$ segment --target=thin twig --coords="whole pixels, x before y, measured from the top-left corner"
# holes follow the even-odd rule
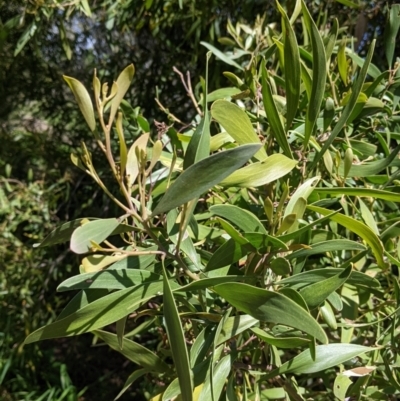
[[[194,95],[191,83],[190,73],[191,72],[187,71],[187,81],[185,81],[185,78],[182,72],[180,72],[174,65],[173,70],[173,71],[179,75],[182,83],[186,91],[188,96],[189,96],[197,111],[200,116],[203,116],[203,114],[199,107],[198,103]]]

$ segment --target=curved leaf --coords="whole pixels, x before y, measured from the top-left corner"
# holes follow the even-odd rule
[[[267,234],[267,232],[265,228],[259,219],[252,213],[246,210],[234,205],[214,205],[210,207],[210,212],[214,215],[216,215],[226,219],[226,220],[230,221],[238,227],[245,232],[259,232]]]
[[[363,238],[366,242],[371,248],[377,260],[378,265],[382,268],[386,268],[388,264],[384,261],[383,256],[384,249],[382,243],[375,233],[366,225],[352,218],[339,213],[334,215],[330,219],[345,227],[356,234]],[[318,213],[326,216],[332,212],[330,210],[315,206],[311,205],[307,207],[308,209]]]
[[[116,81],[117,87],[117,93],[111,101],[111,109],[109,119],[110,126],[113,121],[120,104],[127,91],[128,90],[134,75],[135,71],[133,64],[128,65],[120,74]]]
[[[91,99],[88,92],[83,84],[79,81],[74,78],[66,76],[63,76],[64,80],[66,81],[73,93],[80,109],[91,131],[94,131],[96,127],[93,106]]]
[[[65,317],[35,331],[26,338],[25,343],[26,344],[47,339],[78,335],[101,328],[109,324],[113,323],[134,311],[142,304],[162,291],[163,287],[162,281],[157,282],[147,283],[115,292],[94,301],[89,304]]]
[[[266,377],[273,377],[280,374],[292,373],[297,374],[309,374],[323,371],[331,367],[336,366],[353,358],[368,352],[375,351],[377,348],[368,347],[355,344],[338,343],[336,344],[319,345],[315,347],[315,359],[311,354],[310,350],[303,351],[303,352],[294,358],[288,361],[281,366],[270,373]]]
[[[254,155],[261,147],[260,143],[242,146],[215,154],[198,162],[187,169],[177,178],[166,192],[164,196],[158,204],[153,212],[152,216],[168,211],[185,203],[199,196],[220,182],[240,167]]]
[[[217,122],[223,126],[226,131],[238,144],[243,145],[253,143],[259,144],[260,140],[255,131],[247,114],[234,103],[224,100],[219,100],[214,102],[211,108],[211,115]],[[268,157],[264,149],[265,148],[260,148],[258,152],[254,156],[259,160],[263,160]]]
[[[256,187],[268,184],[286,175],[296,166],[297,162],[281,154],[273,154],[263,161],[251,164],[236,171],[221,182],[220,185],[227,187],[233,186],[244,187]]]
[[[236,308],[262,321],[278,324],[281,324],[298,329],[310,335],[323,343],[327,343],[327,338],[324,331],[314,318],[301,307],[293,301],[282,294],[254,287],[246,284],[236,283],[216,285],[213,290],[224,298]]]
[[[115,218],[111,218],[109,219],[105,219],[90,221],[82,225],[76,229],[71,236],[70,249],[74,252],[78,254],[82,254],[91,251],[92,247],[92,241],[99,244],[109,237],[118,226],[119,226],[120,222]]]
[[[117,335],[112,333],[100,330],[94,330],[92,333],[101,339],[114,350],[119,352],[131,361],[150,371],[161,373],[169,372],[169,366],[154,353],[141,345],[129,339],[124,338],[122,350],[120,347],[118,340]]]

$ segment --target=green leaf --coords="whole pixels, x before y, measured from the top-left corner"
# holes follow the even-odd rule
[[[221,182],[220,185],[227,187],[231,187],[235,186],[248,188],[249,187],[256,187],[268,184],[288,174],[296,165],[297,161],[288,158],[281,154],[273,154],[263,161],[251,164],[236,171]]]
[[[90,221],[82,225],[76,229],[71,236],[70,249],[74,252],[78,254],[82,254],[91,251],[92,247],[92,241],[99,244],[109,237],[118,226],[119,226],[120,222],[115,218],[111,218],[109,219],[105,219]]]
[[[209,210],[212,214],[219,216],[233,223],[240,229],[245,232],[258,232],[268,234],[264,226],[258,218],[251,212],[237,206],[233,205],[212,205]]]
[[[301,72],[299,48],[294,31],[287,15],[283,8],[280,5],[278,1],[277,3],[278,9],[282,16],[283,25],[282,26],[284,41],[284,57],[285,61],[284,65],[285,77],[285,84],[287,104],[286,121],[286,125],[287,131],[291,126],[293,121],[297,113],[300,95]]]
[[[312,48],[312,60],[313,64],[312,75],[312,86],[311,95],[308,101],[308,105],[305,122],[305,137],[303,147],[307,148],[309,140],[314,131],[316,122],[320,112],[322,101],[324,96],[327,72],[327,68],[325,48],[317,27],[310,14],[303,0],[302,2],[302,7],[304,22],[311,40]]]
[[[329,194],[330,195],[337,196],[346,195],[350,196],[367,197],[371,197],[377,199],[381,199],[394,202],[400,202],[400,194],[398,193],[381,190],[370,188],[362,188],[358,187],[354,188],[344,187],[338,188],[314,188],[314,192],[315,192],[324,197]]]
[[[298,329],[314,337],[323,343],[327,343],[327,338],[325,333],[313,317],[297,304],[285,296],[279,293],[258,288],[246,284],[236,283],[218,285],[214,287],[214,291],[225,299],[236,308],[262,321],[278,324],[281,324]]]
[[[219,100],[214,102],[211,108],[211,115],[218,123],[222,125],[228,134],[240,145],[250,144],[254,143],[259,144],[260,140],[257,135],[246,112],[233,103],[225,100]],[[267,156],[264,148],[260,148],[254,157],[261,161],[267,158]]]
[[[219,345],[238,335],[249,328],[253,327],[254,325],[258,324],[258,320],[249,315],[240,315],[236,316],[232,316],[227,319],[226,320],[223,325],[220,333],[217,340],[217,345]]]
[[[345,401],[346,395],[346,393],[348,389],[353,383],[351,379],[347,376],[342,374],[340,374],[336,376],[333,386],[334,395],[340,400],[338,401]]]
[[[400,26],[400,4],[393,4],[390,9],[388,18],[388,22],[385,27],[384,37],[385,49],[385,53],[387,60],[389,68],[390,70],[392,67],[394,53],[396,45],[396,37],[398,33]]]
[[[109,324],[113,323],[136,310],[141,305],[161,292],[163,288],[163,284],[160,280],[159,282],[145,283],[140,285],[115,292],[94,301],[80,309],[70,314],[64,318],[56,321],[35,331],[28,336],[25,341],[26,344],[47,339],[72,336],[81,334],[101,328]]]
[[[216,285],[229,282],[233,282],[249,280],[254,280],[250,277],[246,277],[242,275],[226,275],[228,276],[215,277],[205,278],[194,281],[188,284],[178,288],[173,291],[176,292],[182,292],[202,290],[207,289]]]
[[[208,103],[216,101],[216,100],[230,98],[235,95],[239,94],[242,91],[238,88],[232,87],[226,87],[228,88],[224,88],[218,89],[212,92],[207,95],[207,101]]]
[[[169,188],[153,212],[153,216],[168,211],[185,203],[199,196],[220,182],[241,166],[258,151],[262,145],[246,145],[225,151],[217,153],[192,165],[177,178]]]
[[[169,366],[154,353],[141,345],[127,338],[124,338],[122,350],[120,347],[117,336],[115,334],[100,330],[94,330],[92,333],[101,339],[114,350],[119,352],[126,358],[131,361],[150,371],[160,373],[165,373],[169,371]]]
[[[188,146],[186,152],[183,165],[185,171],[188,167],[209,156],[210,152],[210,146],[209,113],[206,109],[204,116],[192,136]]]
[[[226,242],[219,247],[212,255],[206,267],[206,271],[211,271],[223,267],[228,266],[238,261],[245,256],[250,252],[254,250],[253,246],[249,243],[241,244],[237,242],[231,238]]]
[[[352,218],[345,215],[339,213],[331,217],[331,220],[336,222],[341,225],[345,227],[359,236],[370,246],[377,260],[378,265],[382,268],[386,268],[387,264],[383,258],[383,244],[373,231],[369,227],[362,223]],[[331,212],[330,210],[315,206],[311,205],[307,207],[310,210],[326,216]]]
[[[250,330],[258,337],[263,341],[278,348],[293,349],[297,347],[302,347],[306,346],[310,343],[310,339],[299,337],[276,337],[257,327],[255,327]]]
[[[137,369],[129,376],[124,385],[122,389],[115,398],[114,401],[118,400],[134,382],[141,377],[146,374],[151,372],[147,369]]]
[[[309,285],[305,287],[300,290],[300,294],[304,299],[310,308],[315,308],[324,302],[330,294],[334,292],[346,282],[350,276],[352,270],[352,266],[350,264],[346,269],[342,269],[338,274],[326,279],[313,284]]]
[[[94,114],[93,105],[90,97],[88,92],[83,84],[79,81],[74,78],[70,77],[64,75],[63,78],[67,83],[74,95],[82,114],[84,117],[89,127],[92,132],[96,130],[96,124]]]
[[[290,285],[290,288],[297,290],[301,289],[305,286],[325,280],[341,273],[344,269],[336,268],[322,268],[303,272],[283,279],[275,283],[277,285]],[[373,288],[380,288],[380,282],[364,273],[353,270],[347,282],[352,285],[357,286],[361,286]]]
[[[77,219],[63,224],[58,227],[54,230],[41,242],[33,245],[34,248],[38,247],[40,248],[58,244],[69,241],[72,235],[76,228],[80,227],[85,219],[81,218],[82,219]]]
[[[381,171],[389,166],[397,156],[400,150],[400,145],[398,145],[388,157],[379,160],[358,165],[352,165],[348,174],[348,177],[367,177],[375,175]],[[343,176],[344,174],[344,162],[339,167],[339,174]]]
[[[164,277],[163,281],[164,301],[164,317],[166,329],[172,353],[172,356],[177,373],[182,397],[184,400],[193,401],[193,376],[190,366],[188,352],[182,327],[178,311],[164,267],[163,268],[163,273]]]
[[[312,163],[311,162],[310,171],[314,168],[340,132],[347,122],[350,117],[359,97],[366,77],[368,72],[368,68],[371,62],[375,45],[375,40],[373,40],[366,58],[364,62],[361,70],[356,81],[352,86],[352,90],[350,98],[343,111],[341,116],[335,126],[327,140],[325,142],[320,152],[316,154]]]
[[[111,268],[106,270],[94,273],[81,274],[67,279],[58,286],[57,291],[61,292],[79,289],[100,289],[100,288],[112,290],[117,290],[124,289],[148,282],[160,281],[162,279],[159,275],[146,270],[128,269],[130,270],[121,269],[115,270]]]
[[[265,60],[263,60],[261,66],[261,71],[262,93],[264,107],[268,121],[271,127],[272,132],[277,142],[282,149],[285,155],[291,159],[293,159],[293,157],[282,122],[277,108],[275,102],[272,92],[270,84],[268,80],[269,78],[267,68],[266,70]]]
[[[23,49],[30,39],[34,36],[37,29],[36,21],[35,20],[30,23],[19,39],[16,45],[14,52],[14,57],[16,57]]]
[[[356,250],[363,251],[367,248],[365,246],[357,242],[345,239],[341,240],[335,239],[336,240],[325,241],[317,243],[311,245],[311,249],[303,249],[296,251],[289,255],[286,255],[286,259],[300,258],[322,253],[337,251],[350,250]]]
[[[334,344],[320,345],[316,346],[316,356],[314,360],[309,349],[303,352],[285,363],[264,377],[274,377],[281,374],[293,373],[294,374],[309,374],[323,371],[327,369],[341,364],[367,352],[375,351],[378,348],[373,348],[354,344],[340,343]]]
[[[213,53],[216,57],[224,62],[229,65],[233,66],[238,69],[243,71],[243,67],[242,67],[237,63],[233,60],[231,59],[222,52],[213,46],[206,42],[202,41],[200,43]]]
[[[255,248],[260,252],[267,252],[267,246],[273,246],[279,249],[284,250],[288,249],[287,245],[279,239],[279,238],[262,233],[246,232],[243,237]]]
[[[120,74],[116,82],[117,86],[117,93],[111,101],[111,109],[109,119],[109,125],[110,127],[118,110],[120,104],[125,95],[128,90],[134,75],[135,71],[133,64],[128,65]]]
[[[210,380],[210,376],[208,375],[198,399],[201,400],[209,399],[211,392],[212,392],[214,400],[220,400],[220,396],[225,385],[227,376],[231,370],[234,358],[233,353],[225,356],[221,359],[219,361],[213,370],[212,375],[212,380]]]

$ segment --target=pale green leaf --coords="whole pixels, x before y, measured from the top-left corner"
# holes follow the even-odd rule
[[[236,171],[219,184],[226,187],[231,187],[235,186],[242,187],[256,187],[268,184],[288,174],[296,165],[297,161],[288,158],[281,154],[273,154],[263,161],[251,164]]]
[[[109,119],[109,125],[111,126],[120,104],[130,86],[132,80],[134,75],[135,71],[133,64],[128,65],[120,74],[116,81],[117,87],[117,93],[111,101],[111,109]]]
[[[200,43],[213,53],[216,57],[224,62],[229,65],[233,66],[239,70],[243,70],[243,67],[242,67],[237,63],[222,52],[213,46],[206,42],[202,41]]]
[[[374,351],[377,349],[356,344],[338,343],[336,344],[319,345],[315,347],[315,360],[312,356],[310,350],[303,351],[301,354],[288,361],[278,368],[265,376],[269,377],[273,377],[280,374],[294,373],[295,374],[309,374],[323,371],[327,369],[341,364],[365,353]]]
[[[211,108],[211,115],[227,132],[238,144],[243,145],[253,143],[259,144],[260,140],[255,131],[247,114],[234,103],[224,100],[219,100],[214,102]],[[254,157],[261,161],[265,159],[267,156],[264,148],[260,148]]]
[[[94,131],[96,128],[96,124],[94,114],[93,105],[90,97],[88,92],[83,84],[79,81],[74,78],[70,77],[64,75],[63,78],[67,83],[74,95],[82,114],[84,117],[91,131]]]
[[[370,246],[377,260],[378,265],[382,268],[386,268],[388,264],[384,261],[383,254],[383,244],[373,231],[369,227],[362,223],[348,216],[339,213],[331,217],[331,220],[336,222],[341,225],[345,227],[359,236]],[[332,212],[330,210],[315,206],[311,205],[307,207],[310,210],[326,216]]]
[[[91,221],[88,222],[75,229],[71,237],[70,245],[70,249],[74,252],[78,254],[82,254],[91,251],[92,247],[92,241],[99,244],[109,237],[120,224],[117,218],[110,218],[108,219],[103,219]]]

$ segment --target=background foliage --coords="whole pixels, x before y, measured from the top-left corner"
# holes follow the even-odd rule
[[[131,111],[129,135],[133,138],[142,130],[137,116],[146,115],[155,133],[158,120],[170,125],[174,117],[189,125],[196,113],[178,75],[173,70],[174,66],[183,72],[190,71],[196,95],[200,94],[199,77],[204,74],[207,48],[201,45],[202,41],[223,50],[232,51],[232,43],[226,40],[228,19],[253,27],[256,15],[266,15],[265,20],[279,31],[280,19],[277,9],[263,2],[186,2],[180,7],[179,2],[152,1],[98,2],[93,5],[83,1],[51,3],[47,2],[4,1],[1,5],[0,64],[0,94],[3,101],[0,106],[1,130],[0,166],[1,176],[1,225],[0,250],[2,257],[1,276],[1,292],[2,346],[0,380],[3,399],[37,399],[41,396],[57,398],[65,394],[74,399],[85,386],[89,386],[84,396],[91,400],[99,391],[107,400],[115,395],[131,370],[120,371],[125,362],[110,351],[98,351],[95,364],[92,350],[87,351],[90,337],[66,343],[62,341],[21,348],[26,334],[53,320],[68,299],[55,294],[55,288],[61,280],[76,272],[77,259],[62,246],[32,250],[32,244],[44,237],[56,223],[84,216],[108,217],[117,215],[116,208],[103,193],[93,186],[92,181],[68,162],[71,150],[82,140],[92,140],[69,91],[61,78],[62,74],[75,77],[89,86],[91,71],[96,68],[101,79],[111,81],[127,65],[134,61],[136,72],[135,83],[126,96],[130,103],[141,107]],[[325,28],[337,16],[341,27],[347,27],[348,38],[354,34],[359,40],[358,52],[364,57],[373,36],[378,40],[373,62],[382,71],[386,70],[382,31],[387,12],[384,2],[310,2],[308,6],[319,27]],[[209,70],[209,91],[228,85],[222,71],[237,71],[231,64],[227,65],[213,58]],[[114,185],[100,161],[97,170],[108,186]],[[84,381],[75,364],[77,359],[91,371]],[[387,211],[386,206],[379,212],[389,220],[397,218],[396,209]],[[164,108],[171,110],[173,117],[162,111],[153,98],[157,96]],[[377,152],[390,150],[393,143],[387,143],[387,150],[380,141]],[[392,236],[387,236],[388,248],[398,246]],[[376,120],[387,116],[375,116],[367,121],[377,128]],[[295,3],[288,1],[286,5],[290,16]],[[297,34],[301,37],[302,27],[296,24]],[[66,348],[75,350],[74,355],[64,352]],[[345,91],[346,85],[343,81],[340,92]],[[140,342],[152,341],[143,336]],[[246,28],[239,35],[246,37]]]

